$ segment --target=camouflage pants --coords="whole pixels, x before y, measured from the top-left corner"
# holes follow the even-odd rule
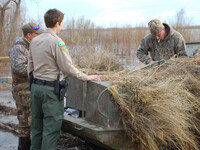
[[[28,83],[21,83],[14,86],[13,85],[13,89],[12,94],[14,99],[16,103],[17,113],[17,117],[19,122],[18,126],[19,130],[19,136],[23,137],[24,136],[30,136],[30,126],[31,118],[30,101],[30,91],[28,89]]]

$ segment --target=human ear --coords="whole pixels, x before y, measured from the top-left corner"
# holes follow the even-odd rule
[[[26,37],[30,38],[28,37],[31,37],[31,33],[28,33],[27,32]]]
[[[59,26],[59,22],[56,22],[55,27]]]

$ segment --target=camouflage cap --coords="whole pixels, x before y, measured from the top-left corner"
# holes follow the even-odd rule
[[[33,32],[37,34],[40,34],[44,31],[39,27],[40,26],[32,22],[25,24],[22,28],[23,34],[26,35],[28,33]]]
[[[154,19],[152,20],[148,23],[149,29],[152,35],[156,35],[160,33],[164,27],[164,26],[161,21],[157,19]]]

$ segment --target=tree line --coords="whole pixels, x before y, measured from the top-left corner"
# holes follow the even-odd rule
[[[64,40],[69,47],[76,48],[86,49],[91,48],[107,49],[114,52],[126,55],[130,55],[131,51],[137,48],[142,38],[149,33],[148,28],[144,25],[141,24],[134,27],[128,25],[122,28],[116,27],[110,28],[98,27],[90,20],[84,18],[86,17],[79,17],[76,19],[72,18],[68,18],[64,24],[64,30],[59,34]],[[23,7],[25,7],[23,0],[2,0],[0,3],[0,56],[7,56],[9,49],[16,40],[16,37],[22,36],[21,26],[26,22],[26,18],[22,16],[24,16],[24,11]],[[186,42],[198,42],[197,39],[200,39],[200,35],[194,34],[194,28],[199,31],[200,27],[196,27],[192,28],[190,25],[191,19],[186,16],[186,10],[182,9],[177,11],[175,17],[173,17],[173,20],[166,21],[182,34]],[[39,19],[38,22],[42,22]]]

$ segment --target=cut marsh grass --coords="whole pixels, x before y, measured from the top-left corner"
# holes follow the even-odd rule
[[[130,139],[137,145],[137,149],[144,150],[158,150],[161,145],[167,147],[167,149],[175,148],[179,150],[198,150],[198,143],[200,132],[200,77],[193,66],[200,65],[200,56],[195,58],[184,58],[173,61],[172,64],[165,63],[159,66],[150,69],[134,71],[134,72],[123,71],[113,76],[111,81],[112,85],[109,90],[120,107],[122,120],[126,130],[126,132]]]
[[[122,63],[120,62],[118,57],[113,53],[108,50],[104,50],[96,51],[92,49],[88,50],[86,50],[83,52],[75,53],[73,56],[75,64],[79,66],[80,68],[84,68],[90,70],[103,71],[107,71],[108,73],[111,71],[118,71],[123,69]],[[89,73],[88,71],[87,73]]]

